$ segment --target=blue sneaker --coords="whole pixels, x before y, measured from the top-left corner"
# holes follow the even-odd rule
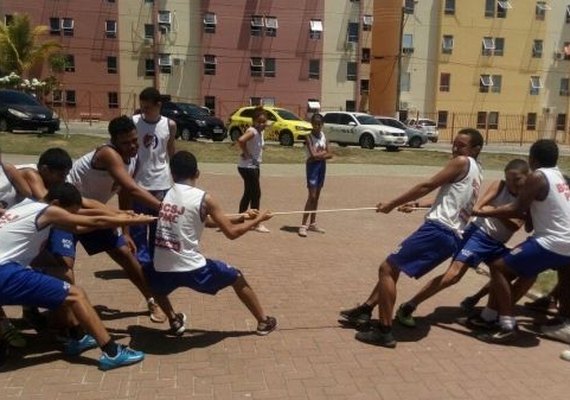
[[[94,338],[86,333],[81,339],[77,340],[71,339],[66,342],[64,348],[64,354],[71,356],[76,356],[88,350],[98,347],[98,344]]]
[[[116,356],[112,357],[108,356],[104,351],[99,360],[99,370],[105,371],[137,363],[143,360],[145,356],[143,352],[134,350],[126,346],[118,345],[118,352]]]

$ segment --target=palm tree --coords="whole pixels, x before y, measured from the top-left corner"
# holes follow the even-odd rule
[[[24,75],[32,68],[42,63],[48,56],[61,48],[60,44],[51,40],[45,41],[41,41],[42,36],[45,36],[49,31],[49,27],[44,25],[32,26],[29,16],[25,14],[15,14],[12,19],[8,24],[0,23],[0,71],[7,73],[14,72],[20,75]]]

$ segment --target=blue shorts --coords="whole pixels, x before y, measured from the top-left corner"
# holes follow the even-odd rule
[[[387,260],[392,266],[397,268],[409,276],[418,279],[432,270],[447,259],[455,255],[459,249],[461,239],[450,230],[432,222],[425,222],[419,229],[403,241],[400,245],[393,253],[388,256]]]
[[[552,269],[556,269],[564,267],[570,268],[570,256],[564,256],[548,250],[539,245],[535,238],[530,237],[514,248],[503,257],[505,263],[516,275],[524,277],[534,277],[545,270]]]
[[[144,267],[145,275],[153,292],[159,295],[168,295],[177,288],[186,287],[202,293],[214,295],[219,291],[229,286],[233,285],[241,273],[238,269],[232,267],[221,261],[208,259],[205,266],[193,271],[183,272],[160,272],[151,267]]]
[[[326,171],[326,160],[318,160],[316,161],[308,161],[306,164],[306,168],[307,188],[321,188],[324,186]]]
[[[88,254],[92,255],[122,247],[127,244],[123,235],[119,234],[116,229],[106,229],[96,230],[88,233],[77,234],[52,227],[48,240],[47,250],[53,255],[72,258],[76,257],[76,246],[78,241],[81,243]]]
[[[475,268],[482,262],[488,262],[505,256],[509,251],[502,242],[495,240],[477,226],[473,224],[471,224],[464,234],[463,240],[461,245],[461,249],[454,258],[454,261],[462,262],[470,267]]]
[[[66,282],[44,274],[14,262],[10,262],[0,266],[0,305],[19,305],[55,309],[62,305],[68,294],[70,288],[70,284]]]

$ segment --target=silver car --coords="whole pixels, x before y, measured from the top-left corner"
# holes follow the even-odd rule
[[[384,125],[385,125],[404,130],[408,138],[408,146],[414,148],[418,148],[427,143],[428,139],[428,135],[421,130],[407,126],[399,120],[395,118],[391,117],[379,116],[374,116],[378,121]]]

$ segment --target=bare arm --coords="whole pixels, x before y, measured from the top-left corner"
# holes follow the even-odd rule
[[[245,133],[238,138],[237,142],[241,150],[241,156],[244,158],[251,158],[251,156],[247,150],[247,142],[252,139],[255,135],[253,128],[248,128]]]
[[[26,168],[21,171],[23,177],[29,186],[31,191],[31,197],[37,200],[41,200],[44,199],[48,192],[48,191],[39,172],[34,169],[30,168]]]
[[[305,138],[305,145],[308,149],[310,154],[310,158],[314,160],[324,160],[332,158],[332,153],[329,152],[328,142],[327,141],[326,148],[322,150],[317,150],[310,139],[310,135]]]
[[[217,201],[213,199],[210,195],[206,194],[205,201],[206,207],[206,211],[211,218],[225,235],[228,238],[233,240],[241,236],[250,230],[255,226],[261,222],[271,218],[270,214],[266,211],[258,214],[255,218],[246,221],[240,224],[234,224],[230,218],[225,215],[221,207]]]
[[[492,200],[496,198],[499,193],[504,189],[505,183],[506,182],[502,181],[494,181],[489,187],[483,195],[479,199],[474,207],[474,210],[479,210],[484,207],[490,204]],[[517,231],[524,223],[523,219],[513,218],[499,218],[502,223],[511,231]]]
[[[176,151],[175,146],[175,141],[176,137],[177,129],[176,123],[172,120],[168,120],[169,131],[170,133],[167,144],[167,153],[169,158],[172,158]]]
[[[13,184],[18,194],[25,197],[32,197],[32,191],[28,183],[20,171],[12,165],[7,163],[3,163],[4,170],[11,183]]]

